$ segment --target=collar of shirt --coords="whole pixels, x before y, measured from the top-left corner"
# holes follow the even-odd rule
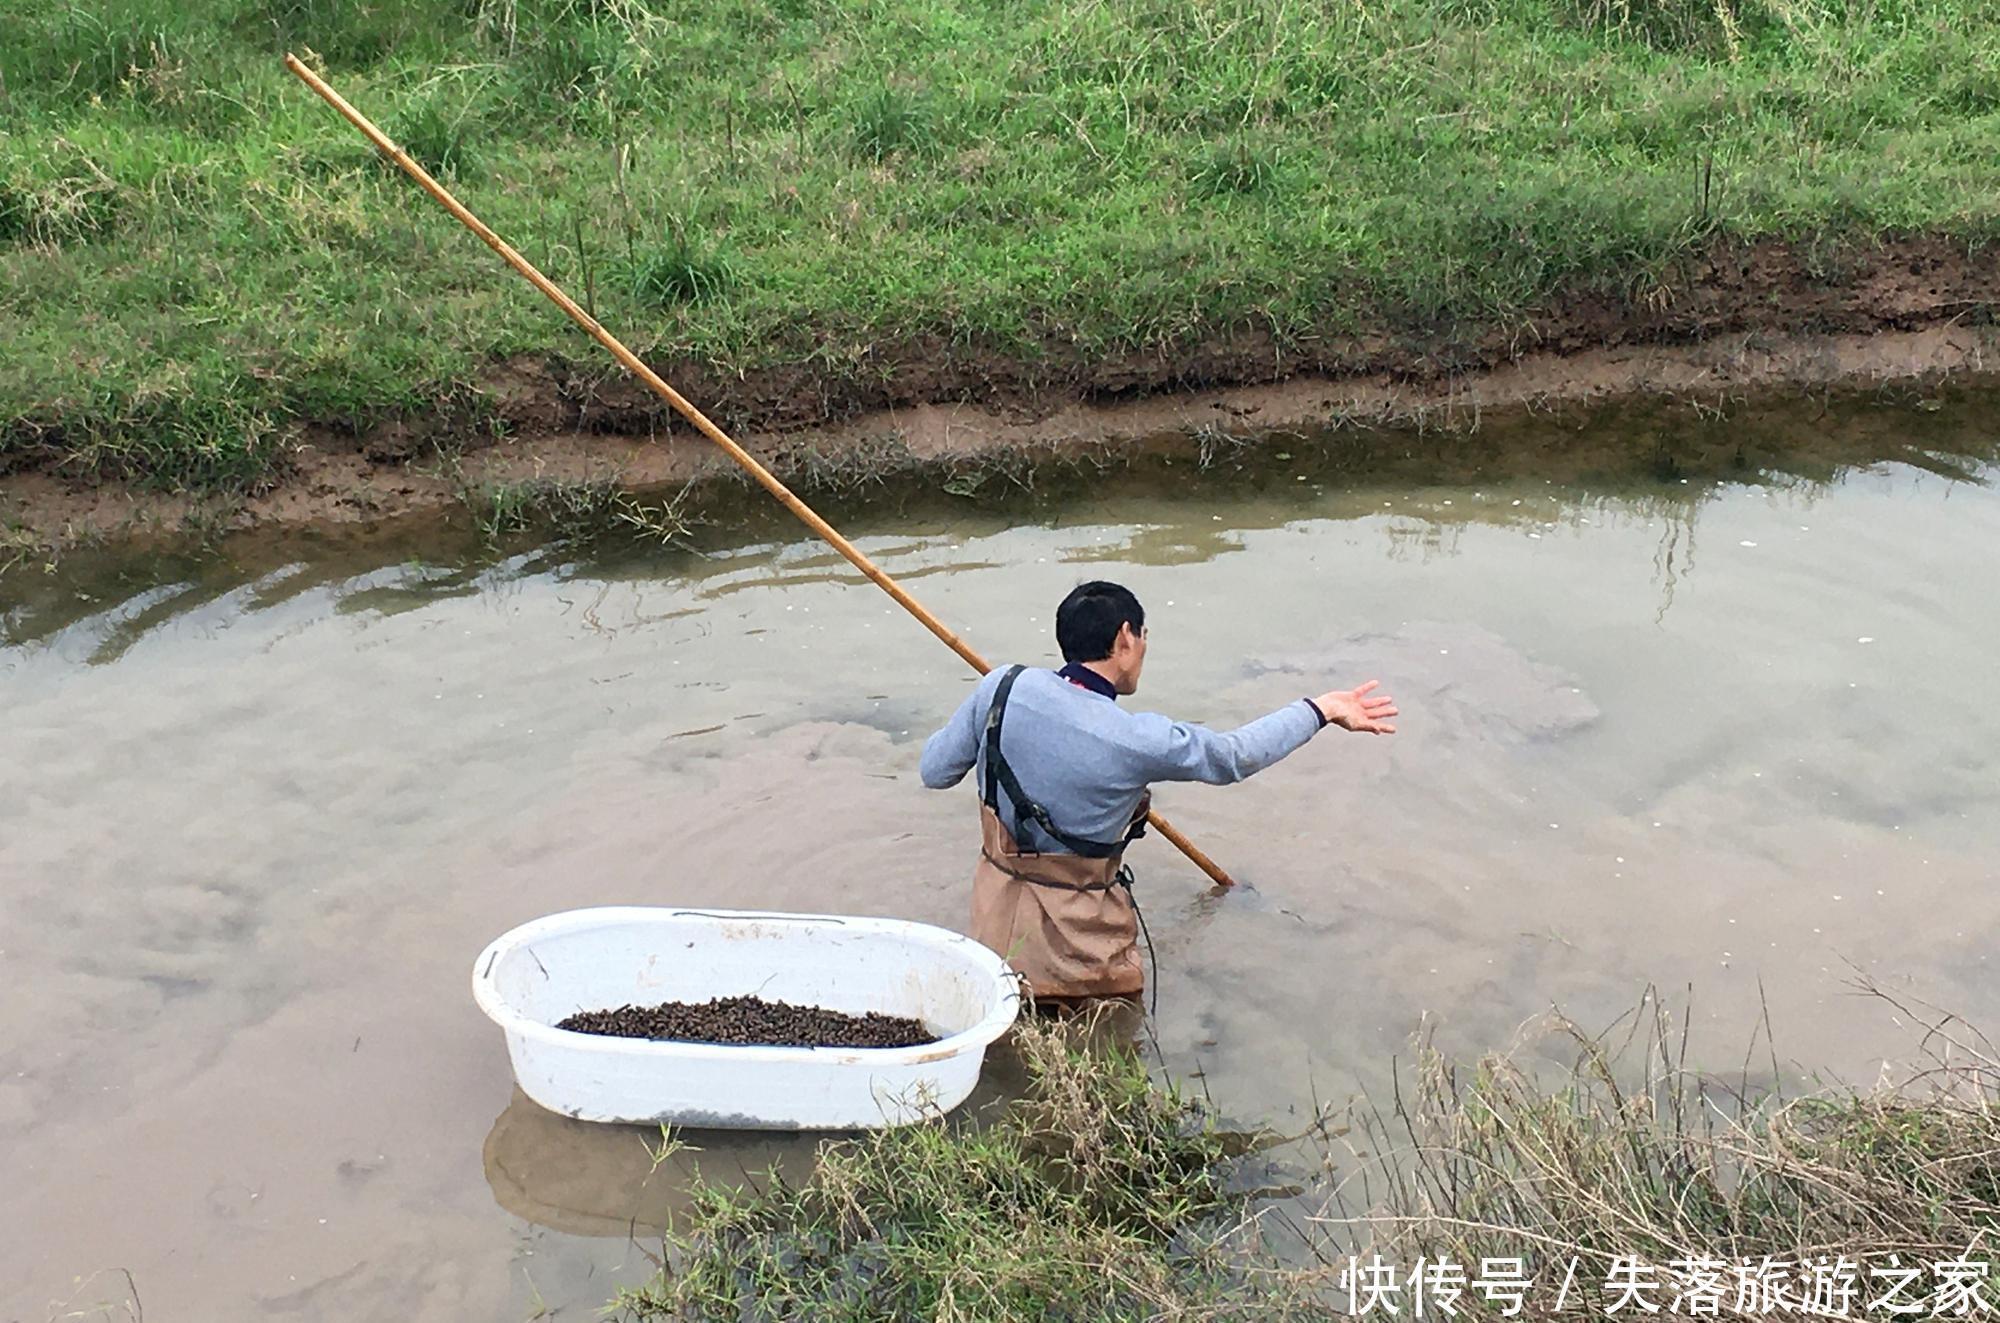
[[[1073,684],[1115,701],[1118,695],[1113,683],[1081,663],[1069,663],[1062,667],[1056,674]]]

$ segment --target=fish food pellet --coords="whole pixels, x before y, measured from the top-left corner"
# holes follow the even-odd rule
[[[801,1006],[746,996],[715,999],[704,1003],[672,1002],[646,1007],[627,1005],[615,1009],[580,1011],[559,1022],[558,1029],[606,1036],[737,1045],[886,1048],[913,1046],[938,1041],[917,1019],[870,1012],[857,1017],[819,1007]]]

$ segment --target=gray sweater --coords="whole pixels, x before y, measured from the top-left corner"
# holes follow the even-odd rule
[[[1062,832],[1091,841],[1119,841],[1146,787],[1157,780],[1230,784],[1265,769],[1307,743],[1322,725],[1316,708],[1299,700],[1234,730],[1218,732],[1156,714],[1127,712],[1112,699],[1077,685],[1049,670],[1029,667],[1014,682],[1003,725],[1002,748],[1025,793],[1043,805]],[[944,727],[928,738],[919,767],[926,787],[948,789],[976,768],[975,786],[984,786],[984,723],[1005,666],[988,673]],[[1021,834],[1022,849],[1063,854],[1062,848],[1031,823],[1024,824],[1002,790],[1001,821]]]

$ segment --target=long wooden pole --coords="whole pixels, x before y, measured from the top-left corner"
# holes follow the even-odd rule
[[[823,539],[979,673],[988,673],[989,664],[768,470],[549,279],[481,221],[417,163],[299,59],[289,53],[283,58],[287,69],[319,95],[456,218],[563,311],[709,440],[718,446],[803,523]],[[1151,826],[1191,860],[1220,887],[1232,887],[1235,881],[1216,863],[1155,811],[1147,817]]]

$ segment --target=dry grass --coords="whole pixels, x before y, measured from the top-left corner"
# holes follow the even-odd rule
[[[1559,1015],[1535,1027],[1534,1040],[1573,1049],[1572,1069],[1555,1081],[1521,1064],[1524,1054],[1488,1057],[1466,1071],[1421,1044],[1416,1067],[1390,1106],[1359,1111],[1332,1165],[1342,1171],[1316,1224],[1327,1257],[1379,1255],[1391,1263],[1446,1262],[1475,1267],[1488,1258],[1523,1257],[1541,1287],[1539,1317],[1603,1317],[1608,1276],[1632,1270],[1658,1285],[1648,1296],[1662,1308],[1727,1282],[1716,1301],[1720,1315],[1770,1317],[1769,1299],[1743,1288],[1735,1264],[1776,1264],[1779,1279],[1802,1301],[1810,1296],[1813,1264],[1832,1270],[1845,1256],[1870,1298],[1887,1288],[1868,1277],[1871,1265],[1991,1258],[1984,1249],[2000,1224],[2000,1065],[1983,1041],[1944,1015],[1931,1015],[1924,1040],[1925,1064],[1898,1082],[1784,1098],[1774,1058],[1761,1088],[1753,1088],[1750,1062],[1733,1083],[1687,1069],[1688,1020],[1676,1024],[1655,997],[1618,1040],[1587,1034]],[[1552,1296],[1574,1261],[1576,1292],[1559,1308]]]
[[[2000,1214],[2000,1058],[1951,1018],[1898,1008],[1925,1026],[1924,1063],[1899,1082],[1783,1097],[1766,1036],[1760,1083],[1749,1059],[1730,1081],[1687,1068],[1688,1027],[1653,998],[1611,1034],[1590,1035],[1557,1014],[1534,1025],[1516,1051],[1461,1068],[1424,1043],[1387,1104],[1325,1110],[1305,1139],[1318,1141],[1319,1182],[1272,1200],[1226,1194],[1238,1144],[1200,1107],[1155,1084],[1130,1052],[1077,1052],[1059,1029],[1030,1023],[1016,1037],[1032,1083],[1027,1097],[987,1128],[941,1122],[828,1145],[804,1186],[701,1190],[699,1215],[651,1286],[619,1302],[629,1319],[1189,1320],[1326,1318],[1357,1312],[1348,1288],[1354,1260],[1462,1265],[1468,1285],[1455,1302],[1461,1318],[1499,1317],[1503,1300],[1473,1289],[1485,1259],[1520,1259],[1530,1282],[1523,1318],[1605,1318],[1605,1278],[1626,1264],[1664,1317],[1680,1297],[1712,1299],[1716,1316],[1805,1317],[1806,1266],[1851,1264],[1860,1285],[1851,1316],[1888,1289],[1871,1268],[1965,1259],[1988,1303],[2000,1298],[1983,1262]],[[1901,1297],[1952,1313],[1928,1272]],[[1568,1070],[1528,1067],[1567,1046]],[[1555,1297],[1572,1260],[1574,1287]]]

